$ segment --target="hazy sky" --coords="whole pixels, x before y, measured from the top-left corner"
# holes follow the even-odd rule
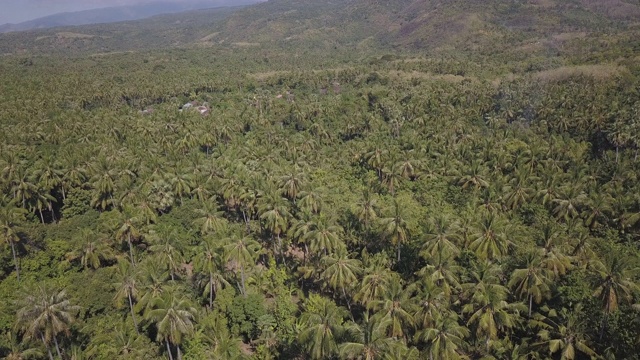
[[[153,2],[150,0],[0,0],[0,24],[9,23],[17,23],[57,13],[64,12],[84,10],[96,8],[108,7]],[[188,1],[186,0],[171,0],[171,2]]]

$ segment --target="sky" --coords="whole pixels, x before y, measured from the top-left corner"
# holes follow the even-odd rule
[[[64,12],[78,11],[91,9],[153,2],[150,0],[0,0],[0,24],[11,23],[17,23],[57,13]],[[189,1],[187,0],[170,0],[172,2]]]

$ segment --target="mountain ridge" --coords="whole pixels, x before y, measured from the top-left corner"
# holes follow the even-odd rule
[[[162,14],[168,14],[203,9],[220,7],[250,5],[264,0],[195,0],[184,2],[178,2],[166,0],[126,6],[118,6],[72,12],[64,12],[14,24],[10,23],[0,25],[0,33],[23,31],[69,26],[74,26],[109,23],[135,20],[139,20]]]

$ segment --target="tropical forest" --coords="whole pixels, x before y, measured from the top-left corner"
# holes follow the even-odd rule
[[[640,3],[629,0],[271,0],[257,4],[161,15],[144,20],[0,33],[0,358],[7,359],[333,360],[544,359],[640,359]]]

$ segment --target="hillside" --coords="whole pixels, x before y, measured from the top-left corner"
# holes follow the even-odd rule
[[[393,0],[271,0],[257,5],[200,10],[131,21],[0,34],[0,359],[63,360],[328,360],[611,359],[640,360],[640,28],[637,2],[618,0]]]
[[[217,24],[242,7],[238,6],[190,11],[177,14],[157,15],[147,19],[114,23],[65,27],[0,34],[0,55],[42,55],[63,54],[72,55],[101,54],[115,52],[137,51],[194,45],[201,44],[200,40],[213,32]]]
[[[523,42],[550,38],[555,35],[603,33],[625,29],[640,17],[640,4],[618,0],[604,1],[577,0],[565,1],[533,1],[419,0],[382,1],[378,0],[314,1],[273,0],[246,9],[227,20],[223,30],[213,41],[228,41],[270,42],[299,45],[318,44],[338,44],[355,46],[372,41],[378,45],[416,49],[433,49],[451,47],[462,49],[494,48],[503,49],[500,45],[513,46],[514,42]]]

